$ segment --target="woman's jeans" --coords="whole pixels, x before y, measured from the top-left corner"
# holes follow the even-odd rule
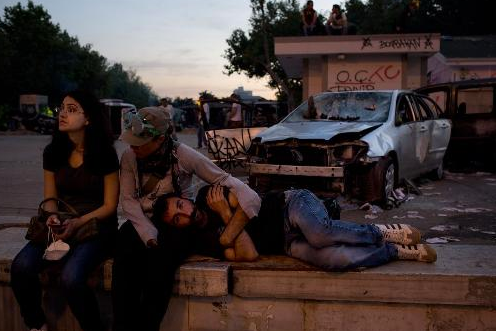
[[[323,203],[311,192],[307,190],[293,190],[286,192],[285,227],[286,245],[285,249],[288,255],[305,261],[328,270],[338,270],[363,267],[371,267],[380,265],[397,258],[397,251],[393,244],[384,243],[380,230],[374,225],[364,225],[343,221],[330,219]]]
[[[60,279],[62,288],[72,312],[83,330],[104,330],[101,320],[97,301],[94,292],[87,286],[87,278],[108,255],[107,245],[97,238],[86,242],[71,246],[70,252],[60,261],[51,262],[43,260],[44,246],[29,242],[16,256],[11,267],[11,285],[25,323],[30,328],[40,328],[46,321],[42,306],[42,289],[38,274],[46,267],[54,263],[64,263]]]

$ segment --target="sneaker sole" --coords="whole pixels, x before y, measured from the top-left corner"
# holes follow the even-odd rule
[[[426,244],[423,244],[423,246],[427,253],[425,256],[420,255],[419,261],[423,262],[432,263],[436,261],[437,259],[437,254],[435,250],[433,248]]]

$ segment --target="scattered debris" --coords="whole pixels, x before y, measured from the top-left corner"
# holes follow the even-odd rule
[[[422,193],[419,189],[411,180],[407,179],[404,179],[405,183],[408,190],[418,195],[422,195]]]
[[[459,212],[464,213],[477,213],[493,211],[492,209],[484,208],[468,208],[462,209],[462,207],[463,206],[456,206],[461,208],[449,207],[444,207],[440,209],[443,211]]]
[[[359,207],[360,210],[364,210],[368,212],[367,213],[364,217],[367,219],[374,219],[378,217],[377,214],[381,213],[384,211],[379,206],[373,205],[369,203],[366,203]]]
[[[392,195],[394,199],[398,202],[403,202],[407,200],[408,195],[404,193],[402,188],[398,188],[394,190],[393,189]]]
[[[493,174],[486,172],[477,172],[473,175],[478,176],[490,176]]]
[[[453,237],[445,236],[446,237],[441,237],[427,238],[426,241],[427,243],[434,244],[441,244],[451,242],[458,242],[461,240]]]
[[[469,230],[475,232],[477,232],[481,230],[478,228],[472,227],[468,227]]]
[[[448,240],[436,237],[434,238],[427,238],[426,241],[427,243],[434,244],[441,244],[448,243]]]
[[[420,186],[419,189],[424,190],[433,190],[434,188],[434,186]]]
[[[366,203],[359,207],[360,210],[365,210],[369,213],[375,214],[382,213],[383,211],[379,206],[370,204],[371,203]]]
[[[393,219],[403,219],[407,217],[405,216],[399,216],[395,215],[394,217],[393,215]]]
[[[430,230],[439,231],[443,231],[456,230],[460,229],[460,226],[458,225],[436,225],[438,226],[431,227]]]
[[[437,192],[429,192],[427,193],[423,193],[424,196],[430,196],[441,195],[441,193]]]
[[[406,216],[407,218],[416,219],[425,219],[425,217],[421,216],[418,211],[407,211],[407,215]]]
[[[366,203],[362,205],[358,208],[361,210],[368,210],[370,209],[372,205],[370,203]]]

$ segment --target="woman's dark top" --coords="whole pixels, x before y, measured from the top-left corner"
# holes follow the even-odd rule
[[[258,216],[251,219],[246,226],[245,229],[251,238],[259,254],[285,254],[284,249],[284,218],[285,196],[283,191],[270,191],[262,199],[260,211]],[[210,209],[207,204],[207,194],[210,186],[205,186],[199,190],[196,200],[196,205],[198,209],[206,212],[208,221],[205,227],[201,228],[193,229],[195,246],[194,253],[217,257],[223,257],[223,252],[225,248],[218,242],[224,228],[224,224],[221,217]],[[226,199],[228,194],[228,189],[225,190]]]
[[[54,172],[56,189],[58,198],[66,202],[70,205],[81,215],[88,213],[102,206],[104,202],[104,176],[116,171],[119,169],[119,161],[116,153],[113,149],[104,155],[101,155],[100,160],[99,173],[95,174],[86,167],[84,163],[80,166],[76,168],[71,167],[68,163],[63,165],[57,165],[52,158],[49,157],[50,153],[45,149],[43,156],[43,169]],[[117,228],[117,215],[115,213],[106,219],[103,226],[103,220],[101,220],[100,227],[111,228]]]

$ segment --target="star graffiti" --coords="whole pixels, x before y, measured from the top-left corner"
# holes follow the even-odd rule
[[[424,45],[424,49],[431,48],[429,49],[433,49],[433,44],[432,40],[431,35],[427,35],[429,36],[425,36]]]
[[[366,47],[373,47],[371,40],[371,38],[370,37],[367,37],[363,38],[362,46],[361,49],[364,49]]]

